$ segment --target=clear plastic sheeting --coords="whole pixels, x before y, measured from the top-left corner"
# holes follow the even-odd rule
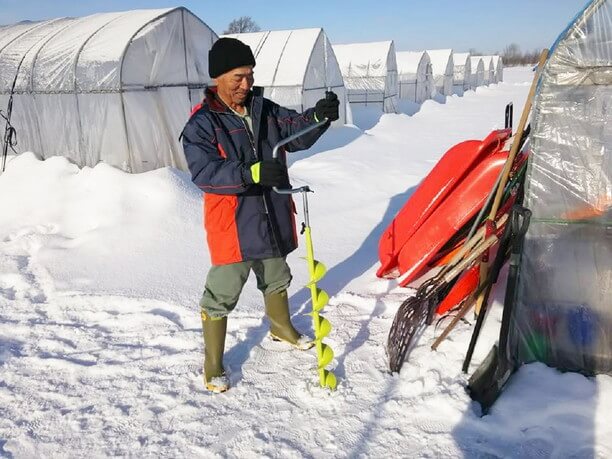
[[[399,93],[399,98],[409,100],[416,103],[421,103],[430,98],[432,94],[434,85],[433,78],[433,72],[429,55],[423,51],[413,52],[407,51],[396,53],[397,67],[398,71]]]
[[[454,69],[453,84],[455,93],[461,93],[470,89],[471,89],[471,57],[470,53],[454,53],[453,57]]]
[[[453,91],[454,65],[453,49],[439,49],[437,50],[426,50],[430,57],[433,71],[435,86],[438,93],[445,96],[452,95]]]
[[[209,84],[207,54],[217,36],[208,26],[183,7],[96,14],[80,18],[63,18],[40,22],[23,23],[0,28],[0,109],[5,110],[11,93],[14,99],[11,121],[18,134],[18,151],[32,151],[44,158],[56,155],[67,157],[80,166],[92,166],[102,161],[127,171],[141,172],[165,166],[187,169],[178,138],[193,105],[200,101],[205,87]]]
[[[329,89],[336,93],[340,101],[340,118],[332,125],[345,125],[351,117],[347,112],[346,91],[339,66],[331,45],[323,30],[319,28],[303,29],[234,34],[224,36],[238,39],[250,47],[256,59],[255,76],[255,84],[264,88],[264,95],[280,105],[301,112],[313,106],[317,101],[325,96],[325,91]]]
[[[612,373],[612,39],[612,1],[597,0],[590,3],[558,40],[543,70],[534,107],[533,128],[530,141],[532,150],[527,173],[525,204],[533,213],[522,256],[509,351],[519,363],[537,360],[558,368],[591,374],[603,372]]]
[[[342,74],[350,103],[359,105],[372,106],[380,106],[384,113],[398,113],[398,94],[399,88],[395,47],[393,41],[379,42],[333,45],[334,52],[337,58]]]

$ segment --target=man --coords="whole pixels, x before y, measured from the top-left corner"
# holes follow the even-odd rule
[[[289,343],[299,349],[308,349],[314,344],[294,328],[290,320],[287,292],[292,276],[285,257],[297,247],[297,235],[294,217],[295,207],[290,195],[275,193],[271,187],[289,187],[285,151],[307,150],[325,131],[331,122],[338,119],[338,98],[333,92],[302,114],[282,107],[262,97],[262,88],[253,87],[255,60],[250,48],[239,40],[221,37],[209,50],[209,73],[217,86],[207,89],[204,101],[196,107],[183,132],[183,147],[193,181],[204,193],[204,222],[212,263],[200,303],[205,347],[204,377],[207,390],[222,392],[229,388],[229,381],[222,364],[228,315],[234,308],[251,270],[255,273],[259,290],[263,293],[266,314],[270,322],[270,334],[273,339]],[[272,149],[277,142],[306,127],[324,119],[329,120],[326,124],[286,145],[277,161],[272,159]]]

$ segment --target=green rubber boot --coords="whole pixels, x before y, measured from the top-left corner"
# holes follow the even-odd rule
[[[295,329],[290,320],[288,298],[286,290],[278,293],[264,295],[265,310],[270,322],[270,334],[273,340],[286,342],[301,350],[306,350],[312,348],[316,343],[306,336],[301,334]]]
[[[205,385],[208,390],[217,393],[224,392],[229,389],[229,380],[223,367],[223,357],[227,325],[227,317],[213,318],[202,312],[202,320],[204,343],[204,375]]]

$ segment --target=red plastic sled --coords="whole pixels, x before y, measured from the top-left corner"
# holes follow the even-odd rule
[[[436,313],[441,315],[460,304],[478,289],[480,281],[480,263],[477,264],[468,269],[462,274],[454,285],[438,306]],[[499,221],[502,215],[508,214],[515,202],[516,196],[512,195],[499,210],[495,222]],[[490,251],[489,258],[494,260],[499,244],[497,243],[488,250]],[[500,238],[505,230],[505,224],[496,228],[495,233]],[[463,245],[464,241],[461,241],[458,245],[459,248]]]
[[[496,181],[507,159],[508,151],[503,151],[486,157],[454,188],[451,198],[445,200],[436,207],[402,247],[397,257],[397,268],[402,278],[400,285],[405,286],[416,279],[421,270],[429,263],[443,246],[482,208]]]
[[[511,134],[511,129],[494,130],[482,141],[471,140],[460,143],[449,149],[419,186],[382,235],[379,244],[379,257],[381,264],[376,276],[390,278],[396,277],[401,273],[398,269],[398,258],[401,251],[414,234],[452,192],[455,201],[454,191],[484,159],[500,151],[504,144]]]
[[[468,296],[475,292],[479,284],[480,269],[480,265],[477,264],[463,273],[449,292],[438,306],[436,313],[441,315],[463,302]]]

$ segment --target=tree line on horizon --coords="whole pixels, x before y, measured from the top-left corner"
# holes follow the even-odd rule
[[[540,48],[532,51],[521,51],[520,47],[517,43],[513,43],[506,46],[501,53],[499,52],[493,53],[502,57],[504,67],[519,66],[534,65],[538,62],[541,52]],[[470,48],[469,53],[473,56],[487,55],[485,53],[480,52],[474,48]]]
[[[531,65],[537,63],[542,50],[537,49],[532,51],[521,51],[520,46],[514,42],[505,47],[501,53],[494,53],[501,56],[505,66],[514,66]],[[258,24],[249,16],[243,16],[231,21],[226,30],[222,33],[228,34],[256,32],[261,30]],[[472,56],[485,55],[472,47],[469,51]]]

